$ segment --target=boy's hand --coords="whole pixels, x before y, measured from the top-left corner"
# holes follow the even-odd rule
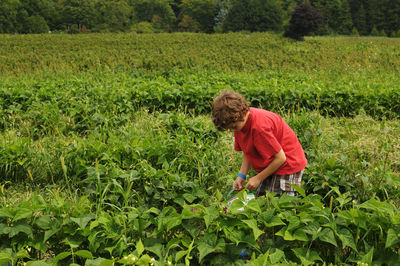
[[[244,182],[245,184],[245,179],[238,177],[237,178],[233,184],[233,189],[238,190],[242,190],[243,188]]]
[[[246,186],[246,189],[251,190],[256,188],[260,185],[261,181],[257,176],[253,176],[255,177],[250,178]]]

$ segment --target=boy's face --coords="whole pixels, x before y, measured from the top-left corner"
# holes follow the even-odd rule
[[[239,121],[229,124],[229,126],[227,128],[230,132],[235,133],[233,132],[238,132],[242,130],[246,123],[248,118],[249,112],[247,112],[244,116],[243,121]]]

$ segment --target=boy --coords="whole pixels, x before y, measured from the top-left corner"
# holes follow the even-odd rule
[[[267,190],[271,192],[275,192],[280,196],[284,193],[293,196],[298,194],[289,184],[301,186],[301,180],[304,168],[306,167],[307,163],[303,149],[294,132],[280,116],[274,113],[261,109],[249,107],[248,103],[243,96],[232,91],[225,91],[215,98],[212,107],[212,120],[217,130],[228,130],[234,133],[235,142],[234,145],[235,150],[244,152],[241,167],[238,176],[233,185],[234,190],[242,190],[250,165],[258,174],[248,180],[246,187],[249,190],[257,188],[256,197],[265,195]]]

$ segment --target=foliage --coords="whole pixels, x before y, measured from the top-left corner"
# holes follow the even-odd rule
[[[308,34],[317,30],[320,25],[322,21],[322,15],[317,11],[308,3],[305,2],[295,7],[290,22],[288,30],[286,31],[284,35],[293,39],[298,40],[303,40],[303,37]]]
[[[236,31],[245,30],[253,32],[256,31],[280,31],[282,28],[282,24],[283,12],[281,7],[276,0],[269,0],[265,1],[259,0],[242,1],[238,0],[232,0],[225,19],[223,22],[224,31]]]
[[[213,32],[214,20],[214,13],[216,5],[216,0],[182,0],[180,7],[181,11],[180,15],[182,19],[179,24],[180,28],[184,28],[188,30],[192,28],[195,33],[198,30],[202,32],[211,33]],[[183,23],[187,24],[183,27]]]

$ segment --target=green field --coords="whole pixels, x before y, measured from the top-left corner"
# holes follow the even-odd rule
[[[400,51],[400,38],[309,37],[303,42],[294,42],[269,33],[200,34],[175,33],[171,34],[1,35],[0,48],[0,264],[11,265],[105,265],[245,265],[297,265],[354,265],[358,263],[394,265],[400,263],[400,189]],[[240,212],[223,213],[226,199],[240,166],[240,154],[233,151],[233,136],[228,132],[217,132],[210,121],[210,108],[213,97],[226,88],[243,93],[252,105],[279,113],[295,131],[305,150],[308,162],[299,196],[278,198],[271,194],[253,201]],[[239,257],[244,249],[252,257],[246,261]],[[238,197],[244,197],[252,191],[242,191]]]

